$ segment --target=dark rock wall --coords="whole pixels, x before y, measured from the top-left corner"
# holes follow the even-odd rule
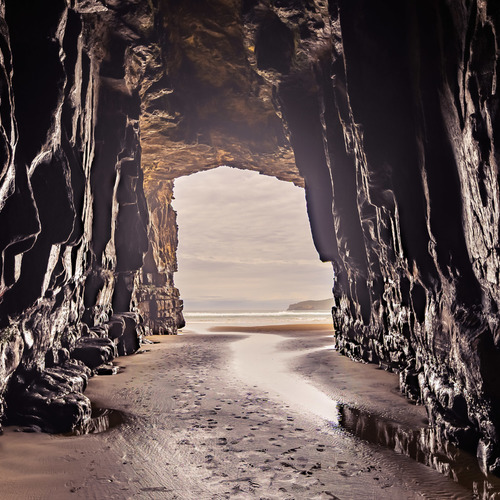
[[[492,3],[420,2],[412,7],[400,2],[388,2],[376,7],[370,2],[339,2],[343,53],[336,54],[344,63],[344,71],[335,74],[333,94],[347,147],[339,149],[347,153],[356,176],[356,195],[366,266],[342,260],[348,282],[336,289],[337,306],[334,316],[339,344],[345,352],[381,363],[399,371],[402,389],[409,395],[420,397],[428,408],[431,421],[443,427],[445,436],[467,447],[476,448],[482,467],[496,469],[500,392],[497,378],[499,354],[497,343],[498,305],[498,177],[494,143],[498,101],[496,83],[498,8]],[[330,168],[335,186],[337,169],[337,149],[332,147]],[[346,87],[349,101],[341,102]],[[352,314],[353,304],[359,304],[359,310]],[[341,108],[347,108],[348,115],[341,116]]]
[[[129,311],[135,273],[141,266],[148,243],[147,234],[148,215],[143,191],[138,123],[140,107],[139,91],[128,74],[127,50],[147,37],[149,12],[143,2],[107,8],[99,2],[8,0],[1,3],[1,89],[0,266],[0,413],[4,414],[4,396],[8,402],[7,414],[10,420],[51,430],[67,429],[90,417],[90,403],[82,393],[92,368],[108,361],[119,351],[131,351],[140,332],[137,316],[119,316]]]

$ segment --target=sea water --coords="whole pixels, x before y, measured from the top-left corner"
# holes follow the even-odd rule
[[[332,318],[331,311],[234,311],[206,312],[184,311],[184,317],[188,326],[191,323],[202,323],[222,325],[266,325],[289,324],[327,324],[332,323]]]

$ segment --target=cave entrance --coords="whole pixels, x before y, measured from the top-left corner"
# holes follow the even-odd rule
[[[304,190],[291,183],[251,171],[223,166],[215,169],[177,178],[175,182],[173,207],[176,211],[179,230],[178,271],[175,275],[175,284],[179,289],[184,302],[186,317],[195,312],[206,311],[284,311],[292,303],[308,300],[320,300],[331,297],[332,279],[331,263],[321,263],[313,244],[306,209]]]

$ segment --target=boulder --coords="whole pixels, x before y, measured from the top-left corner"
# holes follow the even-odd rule
[[[117,355],[117,351],[116,346],[112,339],[106,338],[100,338],[82,337],[77,342],[74,348],[71,352],[71,358],[82,361],[85,365],[92,369],[93,369],[114,359]]]

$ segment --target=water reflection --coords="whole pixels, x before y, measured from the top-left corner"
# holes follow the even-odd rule
[[[473,498],[486,499],[500,498],[500,478],[490,475],[486,476],[481,472],[475,456],[458,448],[440,436],[440,432],[428,427],[412,430],[386,418],[370,414],[359,409],[340,404],[339,409],[341,427],[356,436],[373,444],[380,445],[405,455],[436,470],[452,479],[472,492]]]
[[[291,405],[304,408],[311,413],[338,425],[338,404],[322,391],[291,371],[289,367],[289,361],[297,356],[296,352],[286,352],[277,348],[286,338],[276,335],[254,333],[231,344],[234,354],[234,365],[236,374],[249,385],[257,385],[279,395],[280,399]]]

